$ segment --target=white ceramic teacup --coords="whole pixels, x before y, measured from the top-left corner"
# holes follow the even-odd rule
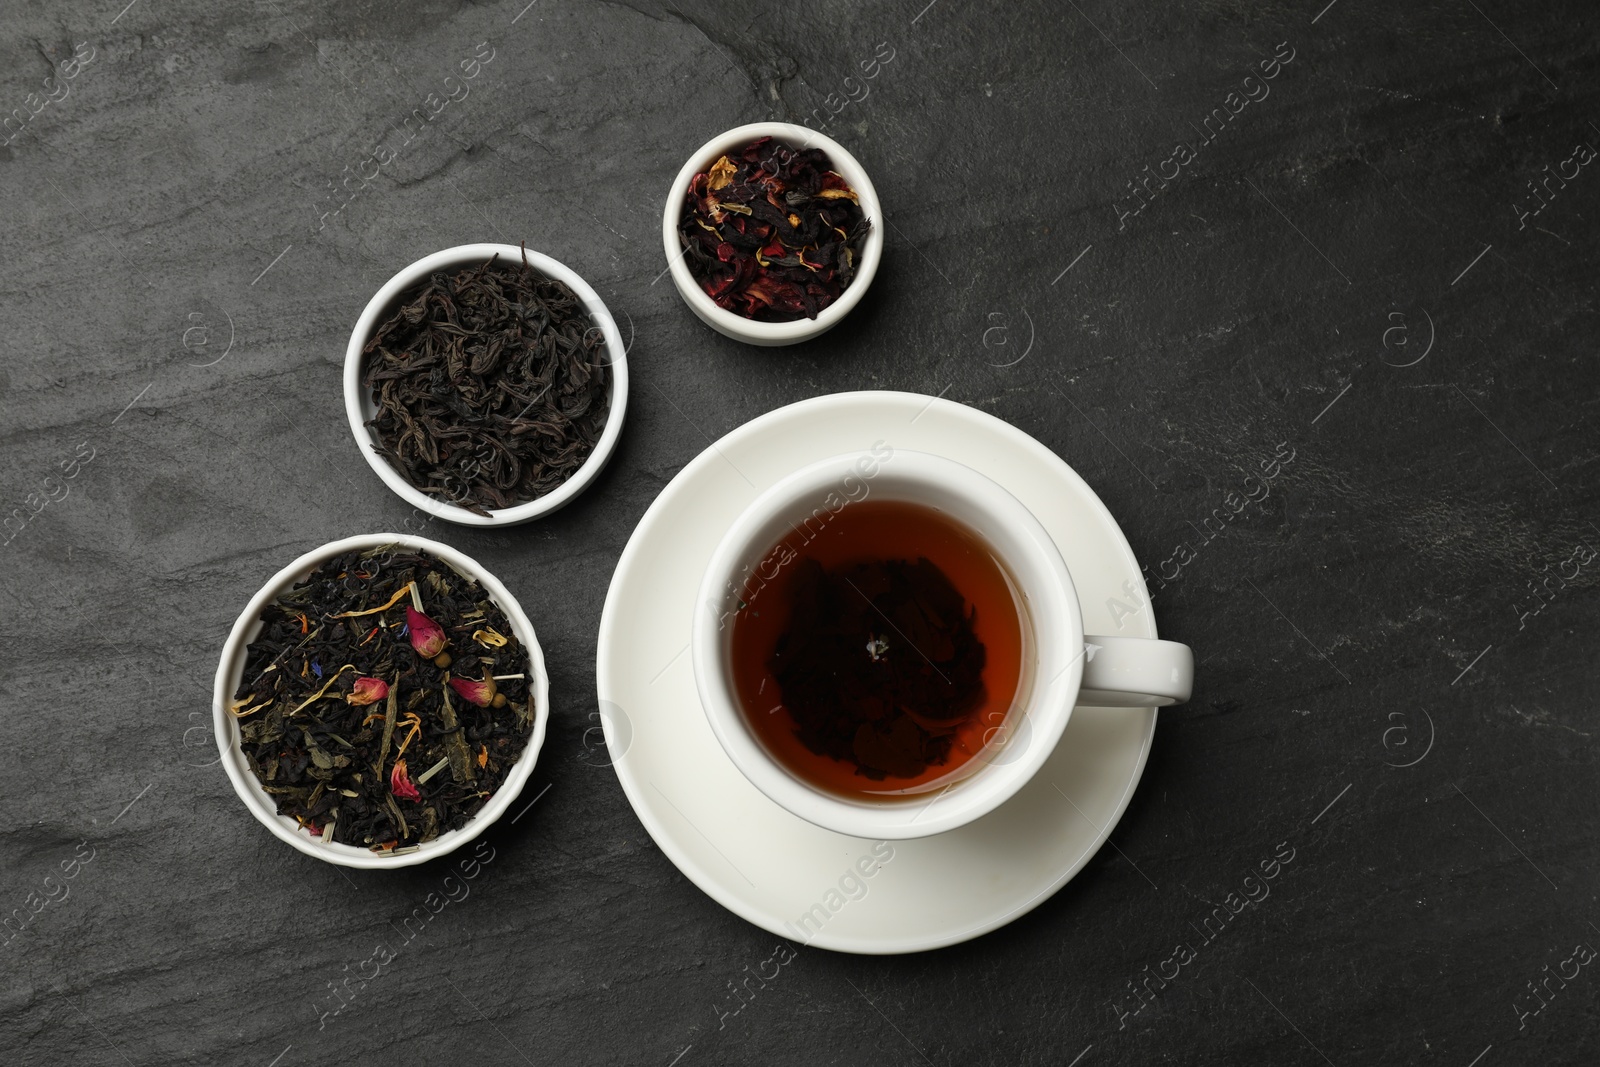
[[[736,519],[713,554],[702,583],[692,630],[692,655],[699,694],[713,732],[738,769],[771,800],[816,825],[855,837],[904,840],[948,831],[985,815],[1014,795],[1043,765],[1060,739],[1075,706],[1148,707],[1184,702],[1192,692],[1193,656],[1187,645],[1155,639],[1084,635],[1078,596],[1059,549],[1035,516],[1002,486],[963,464],[930,454],[892,449],[880,442],[872,452],[836,456],[796,471],[765,491]],[[800,525],[867,499],[911,502],[938,509],[984,539],[1012,578],[1027,618],[1023,689],[995,743],[969,760],[972,771],[926,799],[856,799],[825,791],[797,778],[771,756],[747,724],[739,704],[729,660],[733,613],[751,575],[770,562],[769,550]]]

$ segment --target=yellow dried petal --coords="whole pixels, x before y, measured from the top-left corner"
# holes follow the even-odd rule
[[[254,713],[270,705],[273,701],[269,699],[252,707],[245,708],[244,705],[248,704],[248,699],[237,701],[229,704],[229,713],[236,718],[242,718]]]
[[[378,613],[386,610],[391,607],[403,597],[409,595],[415,595],[414,582],[408,584],[395,593],[384,605],[360,611],[354,611],[339,613],[329,617],[333,618],[343,618],[358,617]]]
[[[736,165],[725,155],[717,160],[709,169],[707,187],[709,191],[716,191],[731,183],[737,170]]]
[[[489,628],[473,631],[472,639],[486,647],[497,648],[504,647],[508,642],[508,638],[494,630]]]
[[[333,686],[346,670],[356,670],[353,664],[345,664],[327,680],[324,686],[315,694],[307,699],[290,711],[287,715],[292,716],[311,704],[322,698]]]

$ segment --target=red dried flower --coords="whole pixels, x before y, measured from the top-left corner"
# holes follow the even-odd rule
[[[437,657],[443,650],[448,641],[441,627],[427,616],[408,604],[405,608],[409,642],[417,654],[426,659]]]
[[[394,765],[391,775],[391,791],[396,798],[412,801],[420,801],[420,793],[409,777],[404,759],[398,759]]]
[[[449,684],[461,698],[479,707],[485,707],[491,704],[497,692],[497,688],[493,678],[486,675],[482,681],[453,677],[449,679]]]
[[[350,693],[345,698],[349,704],[357,706],[370,705],[386,698],[389,690],[388,684],[382,679],[370,677],[357,677]]]

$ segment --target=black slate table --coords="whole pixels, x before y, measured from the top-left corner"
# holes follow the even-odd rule
[[[1592,1064],[1600,1048],[1595,639],[1600,463],[1596,396],[1597,8],[1586,2],[1023,3],[377,2],[100,0],[10,6],[1,14],[4,540],[0,737],[0,1062],[22,1064],[1026,1064]],[[661,856],[593,749],[595,635],[609,576],[631,529],[663,485],[713,438],[776,406],[828,392],[879,387],[937,393],[1009,420],[1059,452],[1105,499],[1143,561],[1162,631],[1197,650],[1195,698],[1163,713],[1144,781],[1107,847],[1064,891],[1015,924],[959,948],[868,959],[806,949],[735,1018],[719,1014],[731,982],[773,954],[775,938],[720,909]],[[383,925],[410,911],[442,871],[347,872],[293,853],[251,820],[213,760],[209,686],[223,636],[250,594],[297,553],[350,533],[400,528],[411,513],[359,460],[341,409],[340,362],[355,315],[389,275],[429,251],[478,240],[525,242],[579,270],[635,329],[633,400],[621,448],[601,481],[568,510],[523,529],[430,531],[490,565],[532,611],[551,663],[553,723],[529,790],[548,790],[527,818],[488,834],[496,859],[407,956],[334,1019],[316,1008]],[[886,260],[863,306],[825,339],[791,349],[753,350],[709,332],[662,277],[661,198],[687,153],[721,129],[770,117],[817,125],[853,149],[885,201]],[[1297,852],[1270,892],[1168,982],[1173,947],[1283,841]],[[1266,501],[1235,509],[1242,478],[1280,446],[1294,455]],[[432,96],[444,101],[381,166],[373,150]],[[444,86],[461,61],[489,54],[469,83]],[[866,82],[861,62],[892,54]]]

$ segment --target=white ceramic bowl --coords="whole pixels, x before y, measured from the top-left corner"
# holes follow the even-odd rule
[[[731,338],[760,346],[782,346],[815,338],[839,323],[857,305],[873,281],[882,256],[884,223],[881,206],[872,183],[861,163],[835,141],[803,126],[787,123],[767,122],[744,125],[716,136],[695,152],[681,169],[668,194],[663,216],[664,249],[676,288],[691,310],[710,327]],[[861,261],[854,278],[836,301],[820,312],[817,317],[779,323],[758,322],[718,307],[693,276],[683,256],[677,230],[692,177],[707,170],[720,156],[767,135],[795,147],[822,149],[828,156],[833,168],[856,192],[860,206],[872,224],[861,250]]]
[[[344,866],[360,868],[394,868],[422,863],[449,853],[477,837],[508,809],[529,779],[546,733],[549,712],[548,678],[541,649],[530,621],[505,586],[473,559],[441,543],[419,537],[395,534],[368,534],[332,542],[303,555],[274,575],[246,606],[226,641],[214,685],[214,727],[223,765],[235,789],[253,815],[277,837],[313,857]],[[241,749],[240,727],[227,709],[241,681],[247,647],[261,631],[261,611],[325,561],[343,554],[388,545],[426,552],[443,561],[464,576],[475,579],[502,610],[529,656],[529,688],[534,700],[534,725],[525,751],[488,803],[463,827],[443,833],[411,852],[382,854],[360,847],[321,841],[288,817],[278,814],[275,801],[262,788]]]
[[[515,265],[522,263],[523,249],[513,245],[482,243],[449,248],[418,260],[395,275],[370,300],[358,320],[347,347],[344,370],[344,397],[347,416],[359,449],[370,466],[395,493],[419,510],[449,521],[472,526],[504,526],[520,524],[558,510],[580,494],[602,471],[617,444],[625,417],[628,393],[626,350],[613,317],[590,285],[562,263],[532,250],[525,253],[529,267],[569,286],[580,299],[604,335],[608,357],[609,406],[606,424],[592,454],[572,476],[554,490],[531,501],[482,516],[415,489],[377,450],[377,440],[366,422],[377,414],[370,392],[362,383],[363,350],[383,317],[391,312],[401,294],[436,272],[478,266],[496,254],[500,262]]]

